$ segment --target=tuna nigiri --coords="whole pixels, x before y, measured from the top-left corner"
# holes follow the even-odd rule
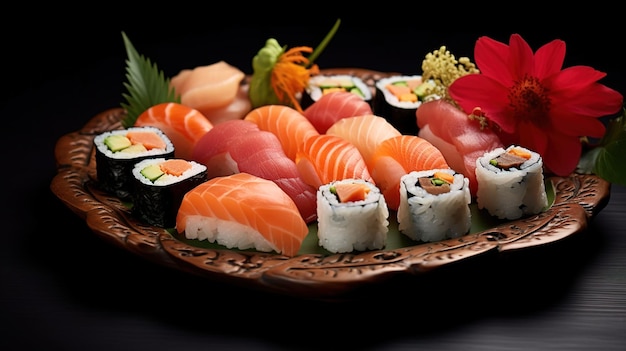
[[[361,179],[374,183],[366,164],[363,158],[356,147],[348,141],[340,137],[326,134],[320,134],[306,139],[301,151],[299,151],[295,161],[301,177],[307,184],[311,185],[316,189],[323,185],[334,181],[348,179],[348,178]]]
[[[260,131],[259,127],[254,123],[243,120],[230,120],[216,125],[197,142],[192,153],[192,159],[198,162],[206,165],[209,169],[209,178],[214,176],[225,175],[236,173],[236,170],[230,170],[232,161],[228,152],[230,143],[244,137],[246,133]]]
[[[311,123],[304,115],[293,108],[283,105],[265,105],[254,109],[245,116],[244,120],[253,122],[258,125],[260,129],[271,132],[277,136],[280,141],[287,156],[294,160],[299,148],[307,137],[319,134],[315,128]]]
[[[358,95],[347,91],[338,91],[322,95],[319,99],[306,108],[303,113],[308,120],[312,123],[320,134],[324,134],[334,123],[343,118],[357,116],[367,115],[373,113],[370,104]]]
[[[402,135],[399,131],[383,117],[370,114],[369,115],[357,116],[340,119],[336,122],[327,130],[326,134],[340,136],[355,145],[365,160],[368,166],[375,151],[379,144],[384,140],[393,137]]]
[[[203,164],[207,167],[207,174],[209,178],[234,174],[244,172],[275,182],[294,201],[300,212],[303,219],[308,223],[317,219],[316,206],[316,190],[302,179],[294,161],[286,156],[278,139],[273,133],[261,130],[254,123],[243,120],[232,120],[217,125],[200,140],[194,154],[194,159]]]
[[[176,219],[176,230],[189,239],[207,240],[231,248],[244,249],[253,249],[264,252],[274,251],[287,256],[296,256],[304,239],[308,234],[308,227],[300,215],[297,207],[291,198],[280,189],[274,182],[246,173],[239,173],[228,176],[213,178],[197,186],[185,194],[178,211]]]
[[[397,210],[399,206],[400,198],[400,177],[413,171],[422,171],[436,169],[445,169],[449,168],[445,159],[439,150],[428,141],[417,136],[409,135],[400,135],[400,136],[389,138],[381,142],[377,148],[372,158],[371,174],[377,185],[381,190],[385,198],[390,209]]]
[[[420,129],[418,136],[427,140],[441,151],[450,167],[468,178],[470,182],[470,193],[475,197],[477,189],[477,184],[475,172],[477,159],[486,153],[500,147],[504,147],[499,138],[491,129],[486,128],[482,129],[478,121],[470,119],[467,114],[445,100],[435,100],[422,104],[416,112],[417,123]]]
[[[151,126],[157,128],[164,132],[174,145],[176,157],[191,160],[194,147],[198,140],[207,132],[213,128],[213,124],[199,111],[184,105],[172,102],[156,104],[140,114],[135,122],[134,126]]]

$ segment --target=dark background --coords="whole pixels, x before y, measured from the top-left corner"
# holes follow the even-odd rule
[[[469,3],[460,6],[441,2],[408,7],[392,4],[351,4],[352,10],[334,10],[335,6],[312,3],[233,3],[197,5],[179,1],[166,4],[149,3],[139,5],[104,3],[77,6],[18,4],[3,15],[1,116],[8,139],[10,172],[3,172],[3,241],[0,247],[1,349],[99,350],[104,349],[315,349],[324,348],[485,350],[490,349],[571,349],[617,350],[626,344],[626,322],[624,187],[616,185],[611,202],[583,234],[564,243],[499,261],[497,265],[476,264],[403,285],[378,289],[362,301],[335,303],[308,301],[235,288],[160,267],[104,242],[90,232],[86,224],[52,195],[48,186],[56,173],[53,151],[56,139],[83,126],[92,116],[122,103],[126,56],[121,33],[125,31],[139,53],[151,59],[169,77],[180,70],[223,60],[252,74],[251,59],[271,36],[286,46],[316,46],[339,17],[343,20],[338,33],[317,62],[321,68],[357,67],[419,75],[423,56],[445,44],[456,56],[473,56],[473,44],[483,34],[506,43],[511,33],[521,33],[534,50],[555,38],[567,41],[566,66],[584,64],[609,74],[602,83],[626,93],[626,76],[623,61],[624,30],[620,11],[596,1],[578,9],[548,9],[526,2],[490,7]]]
[[[104,71],[100,83],[119,87],[123,79],[125,53],[120,31],[125,31],[139,52],[152,60],[169,76],[175,75],[179,70],[224,60],[248,73],[252,72],[251,59],[271,36],[287,47],[302,46],[316,46],[339,17],[343,22],[335,37],[318,61],[320,67],[351,67],[358,66],[385,71],[398,71],[405,74],[420,73],[424,55],[445,44],[454,55],[472,57],[475,40],[484,35],[506,43],[511,33],[520,33],[534,50],[554,39],[561,39],[567,42],[566,66],[583,64],[611,74],[604,81],[611,87],[622,88],[621,82],[615,76],[623,73],[622,36],[624,29],[622,12],[599,1],[577,9],[548,9],[527,3],[505,10],[471,2],[462,7],[447,3],[420,5],[408,3],[397,7],[379,5],[348,10],[304,3],[289,5],[280,2],[249,4],[230,2],[220,4],[221,8],[202,9],[185,1],[177,1],[164,8],[153,3],[114,6],[108,2],[81,8],[46,5],[6,13],[7,18],[17,17],[15,21],[3,21],[3,63],[11,83],[2,85],[6,92],[1,98],[12,97],[26,89],[39,86],[46,81],[76,78],[86,85],[99,71]],[[110,100],[105,96],[95,100],[117,105],[120,96]],[[67,101],[77,100],[68,93]],[[76,89],[91,89],[84,85]],[[113,94],[121,92],[107,89]]]

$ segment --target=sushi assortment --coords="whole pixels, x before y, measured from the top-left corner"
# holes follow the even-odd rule
[[[109,131],[95,138],[99,178],[104,189],[133,202],[133,214],[147,224],[165,228],[173,228],[188,239],[205,240],[230,248],[295,255],[313,223],[317,225],[318,245],[331,253],[384,249],[387,239],[390,213],[396,216],[399,232],[415,241],[433,242],[468,234],[471,225],[470,206],[473,195],[470,191],[472,179],[477,179],[477,204],[495,217],[511,219],[540,211],[547,205],[542,174],[534,175],[541,166],[541,159],[533,154],[532,160],[518,166],[525,174],[514,179],[515,168],[506,170],[514,188],[525,183],[524,189],[503,196],[497,181],[486,176],[485,172],[493,173],[493,160],[502,158],[503,148],[498,148],[475,162],[476,178],[471,178],[453,168],[451,154],[463,156],[431,141],[434,129],[429,110],[440,113],[442,101],[427,102],[422,113],[416,113],[416,123],[423,122],[425,134],[412,135],[403,133],[390,121],[357,104],[353,94],[334,92],[311,104],[306,110],[332,110],[327,106],[351,106],[352,111],[330,120],[324,128],[304,113],[284,105],[266,105],[251,110],[243,117],[214,124],[205,123],[200,112],[176,103],[159,104],[139,116],[137,126],[121,131]],[[140,130],[163,138],[159,145],[140,145],[136,138]],[[347,186],[359,189],[362,196],[343,201],[338,194]],[[110,181],[112,168],[124,180],[129,174],[134,182],[131,189],[127,180]],[[289,222],[290,228],[275,228],[270,221]],[[160,126],[174,136],[177,147],[162,130],[155,126]],[[125,160],[125,170],[110,164]],[[186,157],[178,157],[178,147],[184,149]],[[516,204],[511,199],[523,192]],[[142,146],[142,152],[131,152]],[[128,139],[119,143],[113,139]]]
[[[108,131],[95,137],[97,180],[103,190],[132,203],[133,215],[147,224],[172,230],[187,239],[212,242],[230,249],[261,251],[296,256],[312,225],[320,247],[331,253],[384,249],[390,228],[389,216],[395,216],[398,231],[414,241],[433,242],[466,235],[471,227],[470,205],[475,198],[479,208],[498,218],[514,219],[541,212],[547,205],[540,155],[518,146],[504,147],[496,135],[476,130],[476,124],[457,108],[443,99],[426,100],[430,85],[417,76],[395,76],[377,81],[375,93],[357,77],[344,75],[312,77],[301,100],[303,109],[282,104],[266,104],[243,110],[224,119],[206,117],[207,111],[224,111],[235,103],[232,88],[242,80],[239,71],[224,62],[209,67],[182,71],[171,84],[186,92],[184,101],[194,101],[193,107],[177,101],[156,103],[137,115],[124,129]],[[217,107],[197,100],[195,89],[218,89],[220,81],[201,84],[202,77],[209,68],[214,74],[221,67],[226,70],[224,77],[229,90],[229,101]],[[403,120],[399,122],[393,109],[399,109]]]

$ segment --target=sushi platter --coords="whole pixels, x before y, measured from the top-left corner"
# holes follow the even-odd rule
[[[51,190],[66,206],[83,219],[93,232],[110,243],[152,262],[217,281],[221,281],[267,292],[312,298],[334,298],[373,284],[379,284],[398,275],[411,276],[436,273],[439,268],[486,254],[497,254],[532,248],[561,240],[584,230],[591,219],[607,205],[610,193],[610,183],[594,175],[574,173],[567,177],[545,177],[552,190],[550,207],[541,213],[514,220],[504,220],[482,223],[467,234],[457,238],[425,243],[410,240],[397,235],[397,227],[390,230],[390,241],[385,248],[334,254],[316,246],[317,224],[309,224],[310,231],[301,251],[294,256],[251,250],[234,250],[218,245],[186,239],[171,230],[148,224],[134,215],[126,201],[100,188],[97,179],[95,137],[107,131],[122,129],[123,108],[112,108],[93,116],[81,129],[62,136],[57,142],[55,150],[57,173],[51,182]],[[327,74],[348,74],[360,77],[375,95],[375,80],[396,74],[363,69],[339,68],[323,70]]]

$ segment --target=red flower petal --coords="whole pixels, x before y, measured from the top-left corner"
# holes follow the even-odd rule
[[[623,98],[622,94],[599,83],[594,83],[587,86],[582,90],[578,89],[564,89],[556,90],[551,94],[551,98],[553,109],[562,109],[571,111],[576,114],[589,117],[594,118],[610,115],[620,111],[623,105]]]
[[[549,171],[559,176],[567,176],[575,171],[577,165],[580,157],[581,156],[582,146],[578,138],[574,138],[556,133],[554,134],[550,134],[549,145],[548,149],[542,155],[544,161],[544,165]]]
[[[534,70],[534,62],[533,51],[525,40],[519,34],[513,34],[510,38],[510,44],[509,68],[514,79],[517,80],[528,74],[532,75]]]
[[[546,85],[551,87],[551,91],[556,93],[562,90],[570,90],[577,91],[585,89],[590,85],[595,83],[606,76],[606,74],[587,66],[574,66],[565,69],[544,79],[543,82]]]
[[[498,124],[501,128],[507,132],[513,132],[515,122],[506,116],[512,115],[509,109],[508,88],[502,85],[498,82],[490,78],[480,74],[471,74],[458,78],[448,87],[448,93],[468,115],[475,107],[479,107],[486,113],[488,118]]]
[[[586,115],[577,114],[563,105],[555,105],[550,115],[551,124],[553,129],[564,135],[574,137],[587,136],[599,138],[604,135],[606,128],[604,124],[599,119],[590,117]]]
[[[566,47],[564,41],[560,40],[553,40],[553,41],[543,46],[536,51],[534,61],[535,59],[534,66],[535,64],[533,75],[541,79],[552,75],[559,72],[562,68],[565,56]]]
[[[494,40],[488,37],[481,37],[476,43],[474,53],[476,64],[480,70],[482,75],[495,79],[505,86],[513,85],[514,77],[510,75],[508,63],[509,51],[508,46],[500,42]]]
[[[519,145],[527,148],[536,152],[540,154],[544,154],[548,148],[549,138],[550,136],[548,135],[546,130],[539,127],[531,123],[525,122],[520,122],[517,126],[517,139],[515,143]]]

